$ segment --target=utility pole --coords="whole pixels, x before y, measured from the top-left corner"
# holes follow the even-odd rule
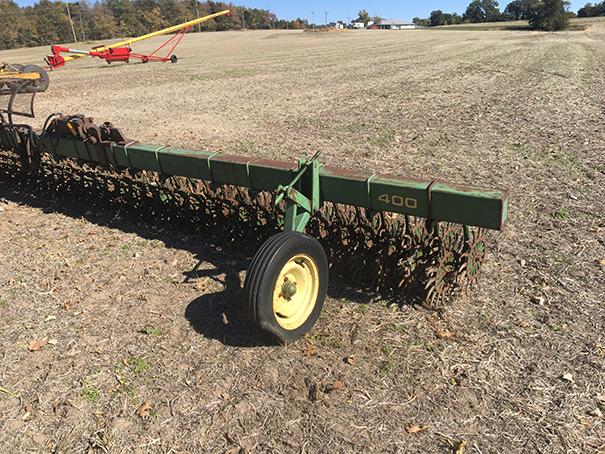
[[[195,5],[196,13],[198,19],[200,18],[198,2],[198,0],[193,0],[195,1]],[[201,32],[201,23],[198,23],[198,32],[202,33]]]
[[[66,3],[68,16],[70,23],[73,35],[74,41],[76,43],[78,43],[75,31],[74,25],[70,11],[69,7],[69,3]]]
[[[314,17],[314,12],[312,12],[311,15],[312,15],[312,19],[311,24],[312,22],[312,26],[313,30],[315,28]]]
[[[328,23],[328,13],[326,10],[325,15],[325,25],[327,29]]]
[[[83,12],[80,3],[80,11],[79,16],[80,22],[80,26],[82,38],[82,41],[85,42],[86,40],[86,38],[83,26]]]

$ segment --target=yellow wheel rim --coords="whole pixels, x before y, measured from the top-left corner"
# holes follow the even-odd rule
[[[315,306],[319,290],[319,273],[317,265],[311,257],[305,254],[299,254],[290,259],[283,267],[276,281],[273,294],[273,309],[275,317],[280,326],[287,330],[293,330],[302,326],[311,314]]]

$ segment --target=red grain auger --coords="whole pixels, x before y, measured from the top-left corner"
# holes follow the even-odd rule
[[[128,62],[132,60],[139,60],[144,63],[151,62],[167,62],[176,63],[178,59],[173,53],[183,38],[195,25],[223,16],[231,15],[229,9],[154,32],[105,46],[96,47],[89,51],[70,48],[58,45],[51,46],[51,54],[46,57],[46,62],[51,69],[57,69],[63,66],[67,62],[88,56],[104,59],[109,64],[116,62]],[[169,34],[174,34],[150,54],[134,53],[131,44]]]

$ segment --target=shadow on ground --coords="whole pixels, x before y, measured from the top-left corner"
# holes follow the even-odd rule
[[[209,278],[219,282],[224,288],[219,292],[202,294],[187,306],[184,316],[196,332],[210,339],[215,339],[228,346],[247,347],[269,346],[277,343],[271,338],[263,335],[253,328],[240,313],[240,303],[243,293],[242,272],[248,269],[252,254],[244,248],[217,245],[209,236],[194,232],[189,225],[166,225],[165,220],[155,224],[142,219],[135,213],[125,210],[121,207],[97,203],[91,204],[87,201],[75,199],[72,194],[50,193],[32,190],[31,185],[24,186],[17,180],[0,178],[0,198],[18,204],[40,209],[46,213],[57,213],[77,219],[85,219],[90,223],[119,230],[126,233],[133,233],[144,239],[162,241],[167,248],[185,250],[194,255],[198,265],[184,273],[183,283],[202,278]],[[371,301],[373,297],[347,286],[333,278],[327,296],[337,299],[345,298],[350,301],[364,304]],[[199,270],[201,263],[208,263],[212,265],[212,269]]]
[[[216,339],[226,345],[241,347],[255,347],[267,345],[274,345],[275,341],[253,329],[245,321],[239,310],[239,303],[243,297],[243,291],[240,273],[245,269],[244,262],[238,261],[235,266],[220,265],[216,268],[208,270],[193,270],[186,273],[185,282],[192,280],[206,277],[217,281],[223,285],[223,290],[219,292],[202,294],[188,305],[184,315],[194,330],[205,337],[211,339]],[[223,280],[219,277],[224,275]]]

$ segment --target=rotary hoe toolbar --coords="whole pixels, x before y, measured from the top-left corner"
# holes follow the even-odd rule
[[[135,207],[156,219],[168,216],[183,222],[198,223],[233,242],[262,244],[254,256],[244,283],[243,312],[259,329],[271,334],[282,343],[294,341],[311,329],[319,317],[327,291],[329,273],[348,277],[360,288],[397,294],[410,301],[424,301],[428,306],[439,307],[453,292],[475,282],[486,253],[486,230],[500,230],[506,221],[508,204],[506,192],[434,181],[351,171],[322,165],[316,156],[294,162],[276,161],[244,156],[150,145],[131,140],[109,122],[99,125],[83,115],[69,116],[56,114],[48,118],[42,131],[36,134],[29,126],[2,121],[0,125],[0,167],[13,166],[29,184],[82,196],[93,196],[109,203]]]

